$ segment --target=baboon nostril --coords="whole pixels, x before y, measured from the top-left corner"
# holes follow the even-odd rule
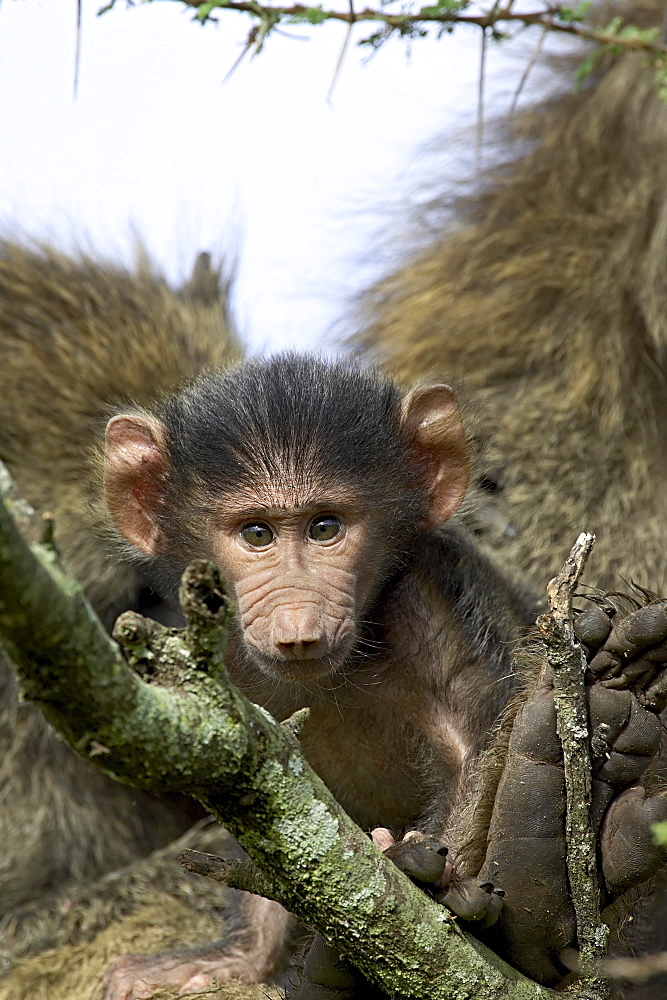
[[[319,640],[296,640],[285,642],[276,641],[276,647],[282,655],[288,658],[306,658],[313,655],[318,651],[320,644]]]

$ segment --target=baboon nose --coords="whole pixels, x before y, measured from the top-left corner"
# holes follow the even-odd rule
[[[321,656],[325,637],[321,625],[320,616],[317,609],[309,605],[303,608],[282,608],[276,609],[273,624],[273,645],[277,652],[286,659],[304,659]]]
[[[284,642],[280,641],[276,642],[276,647],[282,656],[288,659],[304,659],[319,655],[320,640],[296,640]]]

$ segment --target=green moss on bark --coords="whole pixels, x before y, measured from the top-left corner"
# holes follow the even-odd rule
[[[0,500],[0,637],[15,661],[24,696],[37,702],[70,745],[118,778],[147,789],[187,791],[202,801],[234,834],[270,882],[273,896],[303,920],[318,927],[348,958],[392,997],[438,1000],[540,1000],[554,995],[512,970],[480,944],[462,933],[455,920],[403,876],[353,823],[305,761],[292,727],[277,725],[265,711],[253,705],[230,684],[223,664],[224,634],[229,610],[216,569],[200,562],[184,578],[183,607],[190,626],[183,633],[147,625],[131,653],[132,662],[152,665],[145,680],[138,676],[96,618],[78,585],[65,574],[49,546],[29,546]]]

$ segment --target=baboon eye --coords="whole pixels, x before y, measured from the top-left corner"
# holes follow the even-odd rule
[[[270,544],[274,537],[273,531],[267,524],[260,522],[246,525],[241,530],[241,535],[246,543],[254,547],[264,547]]]
[[[331,540],[339,534],[342,528],[342,522],[335,516],[328,515],[315,518],[311,523],[309,529],[309,536],[316,541],[322,542]]]

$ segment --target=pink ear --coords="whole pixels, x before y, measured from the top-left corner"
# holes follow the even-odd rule
[[[145,553],[152,555],[164,550],[165,540],[157,521],[157,513],[164,500],[164,492],[168,463],[165,453],[164,430],[159,421],[152,417],[140,415],[120,415],[111,419],[106,427],[104,470],[104,484],[106,503],[112,520],[119,533],[132,544]]]
[[[402,422],[416,462],[424,471],[425,483],[429,499],[427,518],[429,525],[438,526],[452,516],[462,502],[469,481],[469,464],[467,444],[455,395],[449,386],[442,384],[428,387],[417,387],[404,398]]]

